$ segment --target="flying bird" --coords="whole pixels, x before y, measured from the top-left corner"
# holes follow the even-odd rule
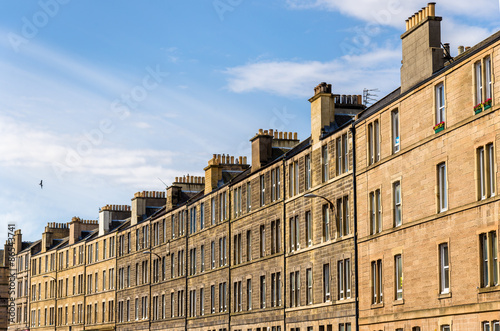
[[[43,188],[43,180],[41,180],[39,184],[41,187],[42,190]]]

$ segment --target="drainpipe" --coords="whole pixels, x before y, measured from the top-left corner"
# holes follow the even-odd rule
[[[356,291],[355,300],[355,324],[356,322],[355,330],[359,331],[359,291],[358,262],[358,245],[357,241],[358,237],[357,226],[357,201],[356,178],[356,156],[355,133],[356,133],[355,126],[355,122],[353,122],[350,129],[352,138],[353,168],[352,172],[353,180],[353,202],[354,210],[353,208],[354,234],[354,254],[355,252],[354,261],[355,285],[355,293]]]
[[[284,284],[282,293],[283,299],[283,320],[284,330],[287,331],[286,322],[286,304],[287,300],[286,295],[287,294],[286,287],[287,276],[286,261],[286,239],[287,237],[285,232],[286,226],[286,177],[285,173],[286,169],[286,153],[284,154],[282,163],[283,165],[283,171],[280,172],[283,174],[282,188],[283,187],[282,193],[283,213],[283,259],[283,284]]]

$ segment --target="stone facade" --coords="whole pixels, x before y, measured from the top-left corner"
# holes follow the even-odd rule
[[[498,246],[497,142],[500,123],[497,117],[499,87],[494,83],[499,62],[500,32],[451,59],[440,45],[440,17],[435,16],[434,3],[407,20],[407,31],[401,36],[403,45],[402,86],[368,109],[361,104],[360,96],[333,94],[331,84],[319,83],[311,100],[311,136],[301,142],[295,133],[260,129],[252,139],[251,166],[245,158],[214,154],[208,162],[204,177],[179,176],[165,192],[136,192],[129,206],[106,205],[99,211],[99,222],[74,219],[68,224],[49,224],[39,242],[23,245],[20,233],[15,240],[19,289],[29,284],[29,292],[18,290],[16,321],[8,330],[20,330],[26,325],[35,330],[147,330],[252,331],[415,330],[497,330],[500,313]]]

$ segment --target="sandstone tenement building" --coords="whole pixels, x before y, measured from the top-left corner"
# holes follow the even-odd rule
[[[311,99],[311,136],[299,141],[297,133],[260,130],[251,139],[251,163],[247,158],[216,154],[208,161],[204,177],[180,176],[163,192],[136,192],[129,205],[106,205],[100,209],[98,220],[85,220],[75,217],[68,223],[49,223],[38,242],[22,242],[21,229],[15,232],[16,276],[16,315],[8,330],[170,330],[237,331],[374,331],[467,330],[500,331],[500,297],[498,249],[499,208],[496,146],[500,136],[499,102],[495,74],[500,68],[500,31],[473,47],[459,48],[459,55],[451,58],[448,44],[441,44],[440,30],[441,17],[436,16],[433,2],[407,20],[402,42],[401,86],[367,109],[358,95],[333,95],[331,84],[319,83]]]

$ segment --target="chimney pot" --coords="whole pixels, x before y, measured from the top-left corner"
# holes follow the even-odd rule
[[[242,156],[239,156],[239,164],[242,164]]]
[[[278,139],[278,133],[276,130],[274,133],[274,139]]]
[[[298,139],[298,135],[297,132],[294,132],[294,140],[297,140]]]
[[[221,154],[218,154],[218,156],[217,154],[218,164],[221,164]]]
[[[234,164],[234,156],[231,156],[230,159],[230,163],[233,164]]]
[[[287,132],[283,132],[284,136],[283,140],[284,138],[285,140],[288,139],[288,133]]]
[[[463,53],[464,51],[464,46],[458,46],[458,53],[459,55]]]
[[[258,133],[259,135],[263,134],[263,129],[259,129]]]
[[[435,15],[435,4],[437,3],[433,2],[429,2],[431,3],[428,3],[429,12],[429,16],[430,16],[434,17]]]
[[[465,46],[465,51],[467,51],[472,47],[468,46],[466,48]]]
[[[243,164],[245,164],[246,166],[247,162],[247,158],[245,155],[243,158]]]
[[[269,131],[269,135],[274,136],[274,132],[273,131],[275,130],[271,129]]]

